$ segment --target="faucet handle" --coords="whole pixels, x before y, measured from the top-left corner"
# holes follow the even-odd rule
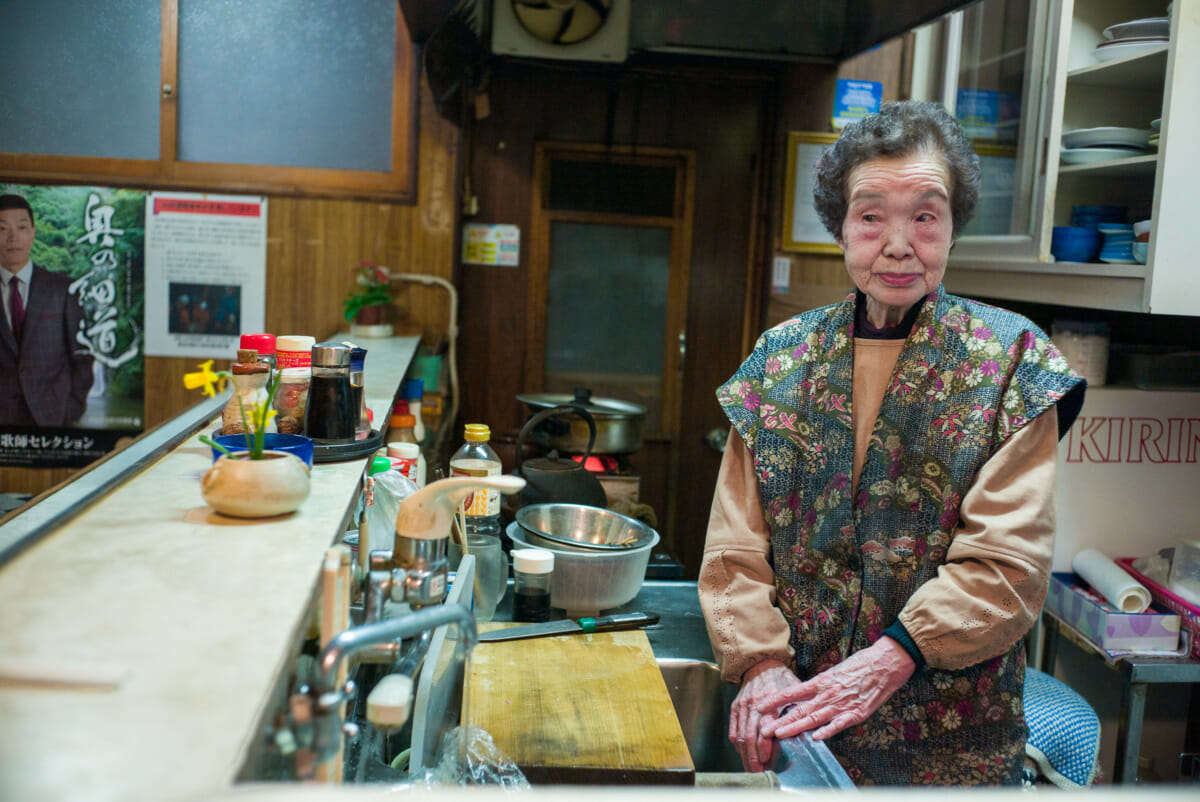
[[[480,477],[460,476],[437,480],[402,500],[399,506],[395,527],[397,538],[409,538],[419,540],[448,538],[451,521],[459,503],[471,493],[481,488],[495,489],[505,494],[517,493],[525,487],[525,478],[507,475]]]

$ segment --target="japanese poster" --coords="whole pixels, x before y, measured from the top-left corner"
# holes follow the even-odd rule
[[[266,219],[267,199],[260,197],[155,192],[146,197],[146,350],[149,355],[228,358],[234,356],[242,333],[265,330]]]
[[[0,184],[0,275],[4,312],[0,319],[0,465],[27,467],[81,467],[110,452],[120,438],[136,435],[143,427],[143,263],[145,191],[113,188]]]

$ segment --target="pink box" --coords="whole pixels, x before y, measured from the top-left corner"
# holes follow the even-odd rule
[[[1125,613],[1111,605],[1076,574],[1069,572],[1055,572],[1052,577],[1045,607],[1101,648],[1109,651],[1128,650],[1150,650],[1173,651],[1178,650],[1181,621],[1178,614],[1163,611],[1153,605],[1144,613]]]

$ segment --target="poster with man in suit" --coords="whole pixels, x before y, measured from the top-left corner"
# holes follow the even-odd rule
[[[39,467],[81,467],[111,451],[119,438],[138,433],[143,427],[141,313],[144,192],[88,187],[51,187],[0,185],[0,354],[0,465]]]

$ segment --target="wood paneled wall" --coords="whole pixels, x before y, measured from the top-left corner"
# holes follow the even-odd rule
[[[268,203],[266,328],[275,334],[308,334],[321,339],[348,328],[341,315],[342,298],[353,288],[353,270],[363,258],[388,267],[394,272],[432,274],[452,281],[454,270],[458,129],[437,114],[428,87],[423,82],[419,115],[418,203],[414,205],[325,199],[295,196],[271,196]],[[200,401],[198,394],[183,387],[182,376],[202,360],[191,358],[146,357],[145,364],[145,407],[146,429],[156,425]],[[449,309],[446,292],[440,288],[400,283],[390,313],[397,330],[435,341],[446,335]],[[71,469],[0,468],[0,492],[39,493],[74,475]]]
[[[680,436],[676,441],[648,441],[631,460],[641,479],[641,500],[654,507],[665,546],[694,577],[698,568],[720,455],[703,444],[707,431],[728,426],[713,396],[716,387],[731,374],[743,356],[750,327],[746,321],[769,248],[770,209],[764,179],[771,167],[777,68],[767,64],[735,71],[701,64],[688,71],[643,66],[622,72],[503,62],[493,72],[489,85],[491,116],[474,124],[469,146],[469,176],[481,203],[477,222],[518,224],[524,237],[529,230],[533,152],[536,141],[558,141],[687,149],[695,154],[696,182]],[[529,244],[523,240],[521,265],[514,268],[463,266],[462,273],[464,322],[460,362],[464,379],[463,420],[486,421],[499,436],[515,436],[528,412],[515,396],[542,388],[526,385],[526,316],[546,314],[529,303],[525,262]],[[809,80],[833,68],[808,67]]]
[[[795,69],[786,73],[781,81],[780,110],[779,153],[783,155],[788,131],[830,131],[837,78],[881,82],[883,102],[908,98],[911,84],[911,34],[897,38],[841,64],[835,74],[827,74],[823,80],[813,81],[808,70]],[[841,300],[853,286],[846,272],[842,256],[780,252],[784,183],[784,168],[782,163],[772,172],[776,182],[773,191],[775,215],[774,246],[779,255],[788,257],[791,263],[789,291],[785,293],[773,293],[768,283],[761,288],[767,300],[763,328],[773,325],[809,309]]]

